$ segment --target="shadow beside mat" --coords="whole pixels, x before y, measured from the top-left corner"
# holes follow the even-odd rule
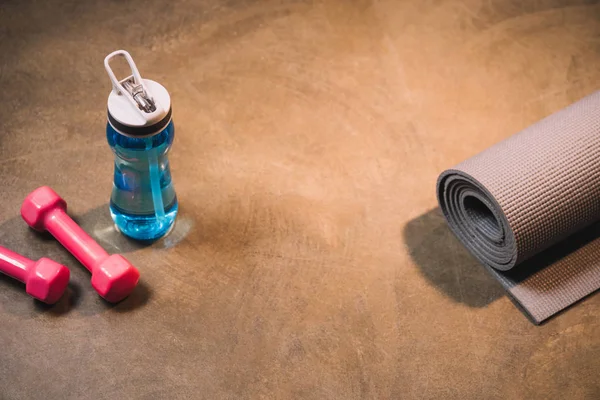
[[[404,240],[409,250],[409,254],[425,278],[447,296],[458,302],[463,303],[471,307],[484,307],[504,295],[505,293],[502,287],[468,251],[459,241],[450,230],[439,208],[436,208],[408,222],[405,226],[403,232]]]

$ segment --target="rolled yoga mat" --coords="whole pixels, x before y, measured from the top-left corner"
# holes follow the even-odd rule
[[[452,231],[477,259],[496,277],[509,293],[531,317],[535,323],[539,323],[600,288],[600,91],[548,117],[441,174],[437,183],[438,201]]]

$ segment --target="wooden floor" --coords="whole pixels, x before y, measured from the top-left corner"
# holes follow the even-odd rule
[[[600,88],[600,2],[587,0],[310,1],[290,0],[56,1],[8,0],[0,4],[0,244],[36,259],[45,255],[71,267],[70,292],[53,308],[35,303],[14,280],[0,276],[0,399],[429,399],[590,400],[600,398],[600,295],[592,296],[541,326],[532,325],[453,236],[436,208],[435,181],[441,171]],[[113,230],[107,206],[112,184],[112,157],[104,132],[110,84],[102,63],[105,55],[121,47],[131,52],[143,76],[163,83],[172,95],[176,136],[170,159],[181,209],[172,235],[148,247],[129,241]],[[142,282],[136,293],[115,307],[106,304],[92,291],[88,272],[52,239],[29,231],[18,213],[26,193],[41,185],[50,185],[68,201],[70,213],[109,251],[122,253],[141,270]]]

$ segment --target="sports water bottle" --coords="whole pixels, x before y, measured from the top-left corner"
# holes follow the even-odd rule
[[[138,240],[154,240],[168,233],[174,223],[178,208],[178,204],[171,177],[169,163],[167,155],[173,143],[174,135],[170,97],[166,89],[158,83],[148,79],[142,79],[132,58],[128,52],[121,50],[108,54],[103,63],[111,81],[113,88],[108,98],[108,107],[107,140],[115,156],[114,173],[114,180],[110,203],[110,213],[118,229],[125,235]],[[110,66],[110,61],[117,56],[123,56],[129,65],[132,74],[123,80],[118,81]]]

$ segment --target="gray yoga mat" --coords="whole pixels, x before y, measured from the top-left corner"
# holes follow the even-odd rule
[[[469,250],[499,281],[535,322],[539,323],[600,288],[600,92],[596,92],[450,169],[443,172],[437,182],[438,201],[452,231]]]

